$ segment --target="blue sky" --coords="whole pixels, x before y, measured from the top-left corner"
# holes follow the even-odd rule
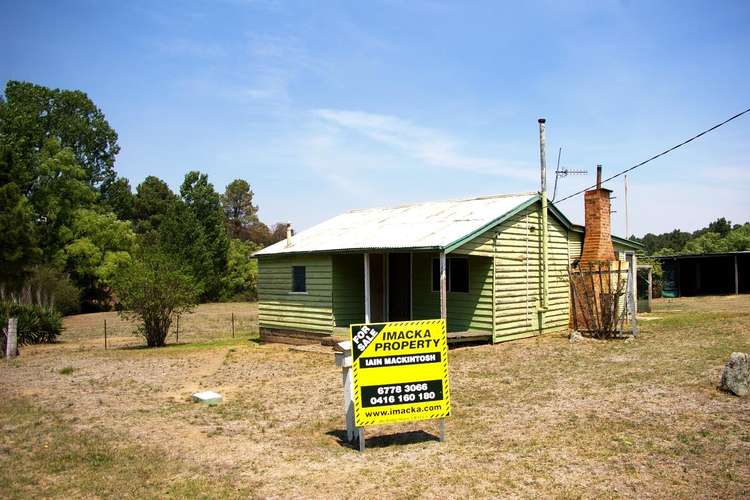
[[[256,194],[262,221],[290,221],[300,230],[347,209],[489,194],[538,190],[538,116],[547,117],[548,165],[553,170],[559,146],[563,148],[562,166],[589,170],[589,176],[562,178],[558,189],[565,195],[592,183],[595,163],[603,163],[606,175],[630,166],[750,106],[750,1],[491,2],[389,1],[355,2],[195,1],[2,1],[0,13],[0,82],[15,78],[53,87],[83,89],[104,112],[119,136],[118,172],[136,185],[148,175],[160,176],[176,189],[187,170],[207,171],[218,191],[234,178],[248,179]],[[750,121],[749,114],[699,141],[629,175],[631,233],[660,232],[678,227],[692,231],[723,215],[736,222],[750,221]],[[607,186],[615,191],[613,226],[616,233],[625,233],[622,179]],[[583,220],[581,196],[560,205],[576,221]]]

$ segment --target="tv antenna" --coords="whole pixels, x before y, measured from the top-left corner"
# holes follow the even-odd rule
[[[556,193],[558,182],[559,177],[566,177],[569,175],[581,175],[589,173],[587,170],[566,169],[560,170],[560,166],[561,152],[562,148],[560,147],[558,151],[557,164],[555,174],[555,181],[554,185],[552,203],[556,197]]]

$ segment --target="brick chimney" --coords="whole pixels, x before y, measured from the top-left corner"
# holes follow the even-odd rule
[[[596,261],[612,261],[616,260],[611,237],[610,210],[611,210],[610,197],[611,190],[601,188],[602,167],[597,165],[597,188],[584,192],[585,208],[585,234],[580,262],[585,263]]]

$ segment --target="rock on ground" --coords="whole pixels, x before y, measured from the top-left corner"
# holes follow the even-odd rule
[[[750,390],[750,357],[747,353],[733,352],[723,370],[720,383],[720,388],[724,390],[732,393],[738,396],[746,396]]]
[[[581,342],[585,340],[585,339],[581,333],[573,329],[570,333],[569,339],[571,343]]]

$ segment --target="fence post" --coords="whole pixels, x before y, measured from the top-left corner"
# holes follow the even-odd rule
[[[232,332],[232,338],[236,337],[235,336],[235,321],[234,314],[233,312],[231,316]]]
[[[180,317],[178,316],[176,320],[176,343],[179,343],[179,323]]]
[[[626,252],[626,260],[629,266],[628,273],[628,282],[627,299],[626,304],[629,304],[631,333],[634,338],[638,334],[637,322],[637,289],[636,285],[637,273],[637,260],[634,252]]]
[[[6,350],[5,354],[7,358],[15,357],[18,353],[17,342],[17,318],[9,318],[8,320],[6,334]]]
[[[108,320],[104,319],[104,342],[105,350],[109,349],[108,348],[107,335],[107,321]]]

